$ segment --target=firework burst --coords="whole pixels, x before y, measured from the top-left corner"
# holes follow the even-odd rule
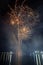
[[[15,24],[16,26],[18,25],[19,26],[19,31],[22,28],[23,29],[23,27],[28,27],[28,32],[25,34],[26,39],[28,37],[26,37],[26,34],[29,37],[30,36],[30,32],[29,31],[32,30],[32,27],[35,26],[35,24],[39,21],[39,16],[38,13],[37,13],[27,6],[23,6],[23,4],[21,6],[23,7],[17,7],[13,9],[10,6],[11,13],[8,14],[10,15],[10,21],[9,24],[11,24],[13,27]],[[23,39],[23,37],[21,36],[22,38],[21,39]],[[22,33],[24,33],[23,31]],[[27,34],[29,34],[29,36]],[[25,32],[27,31],[27,30]],[[22,34],[21,34],[22,35]],[[24,39],[25,39],[25,38]]]
[[[32,27],[36,25],[35,24],[39,21],[39,15],[36,11],[32,11],[34,10],[27,6],[24,6],[24,3],[27,1],[24,0],[22,4],[20,5],[22,6],[17,6],[18,0],[16,0],[15,3],[14,9],[12,9],[9,5],[11,12],[9,14],[10,16],[10,20],[9,24],[14,27],[16,26],[17,30],[16,32],[19,32],[17,34],[18,40],[15,41],[17,41],[17,45],[16,54],[18,57],[18,64],[21,58],[18,56],[22,55],[22,51],[20,50],[21,48],[21,44],[22,42],[21,41],[30,37],[31,35]],[[19,63],[18,65],[20,65]],[[15,35],[15,34],[14,33],[14,35]]]

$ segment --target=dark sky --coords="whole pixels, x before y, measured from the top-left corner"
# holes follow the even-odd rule
[[[37,48],[38,49],[36,44],[36,47],[35,46],[36,43],[39,43],[39,39],[41,44],[41,47],[38,48],[43,50],[42,45],[43,45],[43,0],[26,0],[25,4],[27,4],[29,7],[31,7],[32,9],[37,10],[39,12],[39,15],[40,15],[40,21],[39,24],[35,28],[33,33],[33,36],[32,39],[30,43],[33,43],[34,45],[32,45],[31,49],[34,49],[34,48],[36,49]],[[5,32],[5,30],[3,29],[3,27],[6,27],[4,23],[6,20],[7,18],[6,13],[10,11],[8,5],[10,5],[12,7],[14,6],[15,0],[0,0],[0,51],[6,51],[6,50],[9,50],[9,48],[7,47],[9,43],[8,41],[8,39]],[[23,0],[19,0],[19,2],[18,2],[19,5],[19,2],[21,3]],[[29,42],[27,41],[26,43]],[[6,47],[8,48],[6,49]],[[38,37],[38,40],[37,40]],[[38,30],[36,31],[36,30]],[[34,37],[36,37],[34,38]],[[36,42],[36,41],[38,41]],[[30,45],[31,46],[31,44]],[[35,44],[34,44],[35,43]],[[28,44],[27,44],[28,45]]]
[[[29,7],[31,7],[32,9],[37,10],[39,12],[39,15],[40,15],[40,22],[34,27],[33,32],[31,39],[27,40],[27,41],[23,41],[23,44],[22,44],[23,46],[22,47],[23,47],[22,50],[23,50],[23,53],[26,53],[29,54],[30,51],[32,52],[32,51],[35,51],[35,50],[43,50],[43,0],[26,0],[25,4],[27,4]],[[8,32],[10,34],[11,31],[9,31],[9,29],[11,27],[7,28],[8,26],[3,23],[6,21],[7,22],[8,20],[7,20],[8,18],[6,14],[8,12],[10,11],[8,5],[10,5],[12,7],[14,6],[15,0],[0,0],[0,51],[11,51],[12,50],[14,51],[14,49],[13,49],[14,47],[12,46],[12,48],[10,49],[10,44],[9,44],[10,42],[9,42],[9,38],[7,37]],[[26,65],[28,64],[27,62],[28,62],[28,59],[30,61],[29,58],[27,56],[23,58],[27,59],[27,61],[25,60],[24,61],[26,61],[26,63],[23,64]],[[23,0],[19,0],[18,4],[21,3]],[[30,65],[34,65],[30,62]],[[5,30],[7,30],[5,31]],[[6,32],[7,31],[7,33]],[[29,44],[28,44],[29,43]],[[32,59],[32,58],[31,58]],[[33,61],[32,61],[33,62]],[[26,63],[27,63],[27,64]]]
[[[5,14],[8,10],[8,5],[9,3],[12,7],[14,5],[15,1],[16,0],[0,0],[0,14]],[[37,8],[39,5],[43,5],[43,0],[26,0],[26,2],[29,6],[33,8]],[[19,0],[20,4],[23,0]]]

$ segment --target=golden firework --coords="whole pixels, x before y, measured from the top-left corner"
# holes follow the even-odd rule
[[[16,56],[16,60],[18,57],[18,63],[20,63],[16,65],[21,65],[20,62],[22,53],[21,48],[21,44],[22,42],[21,41],[26,39],[30,37],[32,33],[31,31],[32,31],[33,26],[35,26],[35,25],[39,20],[39,14],[37,14],[35,10],[34,12],[32,8],[31,10],[31,8],[27,6],[23,6],[23,5],[25,1],[25,0],[23,2],[21,6],[17,6],[17,4],[18,0],[16,0],[15,4],[15,8],[13,9],[10,7],[11,12],[9,13],[10,17],[10,21],[9,24],[13,25],[11,26],[16,26],[17,30],[14,31],[19,33],[16,33],[18,38],[16,42],[17,42],[16,45],[17,43]],[[16,41],[16,36],[14,38]],[[13,29],[14,29],[14,28],[13,27]],[[15,35],[15,34],[14,33],[14,35]],[[16,63],[17,63],[17,62],[16,61]]]

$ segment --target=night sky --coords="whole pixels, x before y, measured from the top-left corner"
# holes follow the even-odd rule
[[[36,10],[39,13],[39,19],[40,19],[39,23],[35,25],[33,28],[33,32],[32,32],[32,35],[30,39],[24,40],[22,41],[22,52],[23,52],[23,54],[26,54],[27,56],[26,56],[25,57],[23,56],[23,60],[24,60],[23,63],[24,61],[27,63],[24,63],[24,65],[28,65],[28,60],[29,60],[29,62],[30,62],[30,60],[29,59],[32,59],[32,57],[29,57],[29,59],[28,58],[29,53],[31,52],[31,53],[34,52],[35,50],[43,51],[43,0],[26,0],[25,5],[27,5],[35,11]],[[10,34],[12,34],[11,30],[10,30],[10,26],[7,25],[6,23],[8,22],[9,19],[9,16],[7,15],[8,12],[10,12],[10,9],[9,8],[8,5],[10,5],[11,7],[14,8],[15,0],[0,0],[0,51],[15,51],[15,48],[12,43],[12,45],[10,45],[12,42],[13,41],[14,44],[14,40],[11,41],[12,38],[9,40]],[[18,5],[20,5],[22,3],[23,0],[20,0],[18,1]],[[30,65],[33,65],[30,63]],[[25,59],[27,59],[27,61]],[[32,63],[33,61],[31,61]],[[11,36],[12,37],[12,36]]]
[[[43,50],[42,46],[43,47],[43,1],[42,0],[30,0],[28,1],[28,0],[26,0],[25,5],[27,5],[32,8],[33,10],[37,10],[39,12],[39,16],[40,16],[40,22],[34,28],[33,30],[32,38],[30,39],[31,41],[28,41],[24,43],[27,43],[30,42],[29,46],[30,45],[31,48],[34,49],[34,48],[37,49],[38,48],[38,49],[42,49]],[[8,17],[8,15],[6,15],[7,14],[7,12],[10,12],[10,9],[9,9],[8,5],[10,5],[13,9],[15,2],[14,0],[0,0],[0,51],[6,51],[6,46],[8,46],[7,48],[7,51],[9,51],[8,47],[9,48],[9,46],[10,45],[8,41],[7,35],[5,31],[4,28],[6,28],[6,25],[4,23],[6,22],[6,20],[8,20],[9,17]],[[20,5],[23,0],[19,0],[18,3],[20,2]],[[37,46],[37,43],[38,45],[41,45],[41,46]],[[31,47],[31,45],[33,46]],[[35,48],[35,46],[37,47]],[[36,44],[36,45],[35,44]],[[39,47],[39,48],[38,47]]]
[[[37,10],[38,13],[39,11],[39,16],[40,22],[36,23],[38,24],[33,27],[32,37],[30,39],[23,41],[22,46],[23,53],[27,54],[25,53],[27,53],[28,56],[29,52],[35,52],[33,51],[38,50],[43,51],[43,0],[26,0],[25,5],[27,5],[33,9],[33,10]],[[9,19],[9,16],[6,14],[11,11],[10,10],[8,6],[9,4],[13,9],[15,2],[15,0],[0,0],[0,51],[14,51],[15,50],[13,45],[10,45],[11,41],[9,40],[9,36],[7,35],[8,33],[11,34],[11,30],[8,30],[11,28],[7,26],[9,25],[6,25],[5,21],[6,23]],[[18,5],[20,1],[20,5],[23,0],[19,0]],[[6,32],[7,30],[7,34]],[[7,29],[7,27],[8,27],[8,28]],[[26,58],[27,58],[27,57],[26,56]],[[31,64],[30,63],[30,65],[31,65]]]
[[[34,0],[36,1],[32,0],[28,0],[30,1],[26,0],[25,4],[26,4],[33,9],[38,11],[39,13],[40,18],[40,22],[34,27],[34,30],[32,36],[33,38],[31,38],[31,41],[33,41],[29,43],[34,43],[35,45],[35,42],[36,41],[39,41],[37,42],[36,43],[37,43],[41,42],[39,43],[43,44],[43,1],[41,0]],[[6,47],[8,45],[5,45],[10,43],[7,43],[8,41],[4,28],[6,25],[3,23],[7,20],[8,16],[5,14],[10,11],[9,7],[7,6],[10,5],[13,9],[13,7],[15,3],[15,1],[13,0],[0,0],[0,51],[3,51]],[[20,1],[20,5],[23,0],[19,0],[18,5]],[[43,49],[42,46],[41,48]],[[34,41],[34,39],[34,37],[35,39]],[[33,47],[33,44],[32,45]],[[37,37],[37,36],[38,36],[38,37]],[[38,40],[37,39],[38,38]]]

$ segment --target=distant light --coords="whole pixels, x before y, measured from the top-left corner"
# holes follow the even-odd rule
[[[13,21],[11,21],[11,25],[14,25],[16,23]]]
[[[42,55],[42,60],[43,58],[43,53]]]
[[[10,51],[10,59],[9,60],[11,64],[12,55],[12,51]]]
[[[35,53],[39,53],[39,51],[35,51]]]
[[[25,26],[23,29],[23,32],[27,31],[26,30]]]
[[[41,54],[43,54],[43,51],[41,51]]]
[[[10,51],[10,55],[11,54],[14,52]]]
[[[17,17],[16,21],[18,22],[19,21]]]
[[[33,16],[33,12],[30,12],[30,15]]]

